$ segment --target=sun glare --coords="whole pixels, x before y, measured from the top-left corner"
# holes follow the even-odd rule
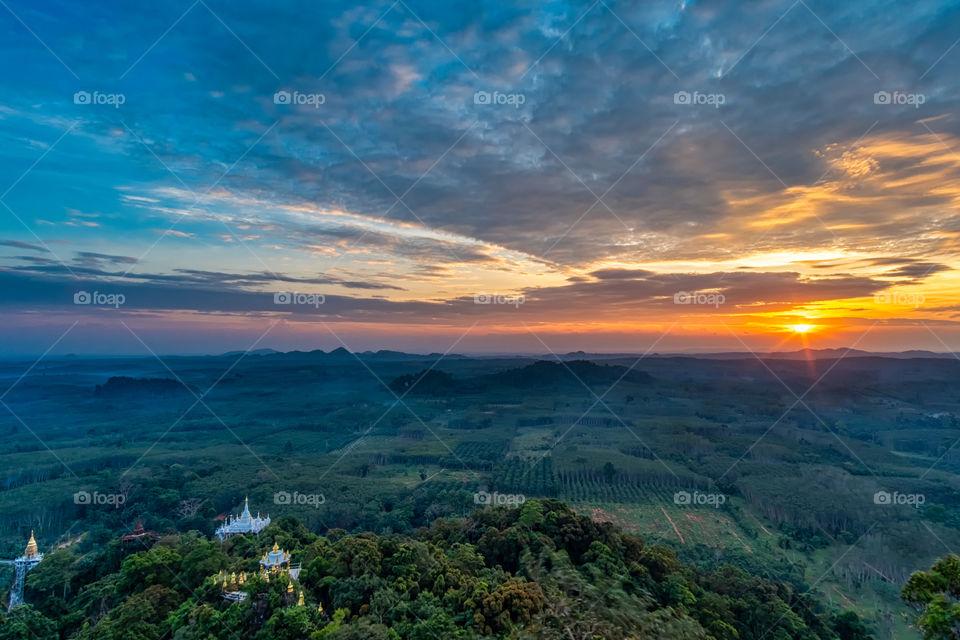
[[[816,325],[806,324],[797,324],[795,325],[790,325],[789,328],[792,332],[802,334],[808,333],[814,329]]]

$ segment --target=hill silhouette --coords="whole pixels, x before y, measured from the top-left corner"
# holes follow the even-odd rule
[[[499,372],[458,380],[448,373],[440,370],[426,370],[398,377],[391,382],[390,386],[395,392],[425,395],[435,395],[479,392],[500,388],[524,389],[574,387],[602,385],[609,386],[621,380],[633,383],[650,383],[655,379],[645,372],[614,365],[603,365],[584,360],[579,360],[562,363],[540,360],[532,364]]]

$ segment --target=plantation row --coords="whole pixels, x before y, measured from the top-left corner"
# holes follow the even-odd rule
[[[616,418],[600,417],[596,416],[568,415],[560,415],[558,416],[542,416],[530,418],[518,418],[515,424],[519,427],[558,425],[574,425],[590,427],[613,427],[625,425],[629,426],[635,426],[633,422],[629,420],[622,421]]]
[[[609,484],[599,481],[577,480],[573,481],[558,479],[557,488],[558,496],[565,500],[573,502],[589,502],[604,501],[624,503],[646,503],[659,502],[673,504],[676,492],[681,490],[679,487],[670,487],[654,484],[632,483],[617,483]],[[683,490],[691,491],[696,489],[686,489]]]
[[[494,468],[492,480],[493,487],[498,491],[506,493],[521,493],[525,495],[540,496],[556,496],[556,485],[553,473],[552,457],[544,458],[512,458]]]
[[[454,451],[459,456],[465,458],[476,458],[486,460],[496,460],[502,457],[508,446],[508,442],[500,441],[496,442],[484,441],[465,441],[458,444]]]
[[[466,441],[458,444],[454,450],[453,455],[445,457],[442,465],[452,468],[460,468],[465,465],[471,469],[491,471],[497,462],[503,459],[508,447],[508,441],[491,442],[483,441]]]

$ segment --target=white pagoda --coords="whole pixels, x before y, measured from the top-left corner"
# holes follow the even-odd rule
[[[247,533],[259,534],[265,528],[270,524],[271,520],[269,516],[265,518],[261,518],[259,511],[256,517],[252,516],[249,510],[248,498],[245,498],[244,509],[238,516],[228,515],[227,520],[216,530],[216,534],[221,542],[225,540],[232,535]]]

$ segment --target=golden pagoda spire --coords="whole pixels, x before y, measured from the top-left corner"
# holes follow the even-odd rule
[[[279,552],[279,547],[277,542],[275,540],[272,551],[275,552]]]
[[[297,606],[304,606],[304,598],[303,593],[301,590],[299,593],[298,599]]]
[[[31,535],[25,550],[24,555],[27,558],[35,558],[38,554],[38,547],[34,536],[34,532],[35,531],[31,530]]]
[[[286,589],[287,593],[292,593],[293,591],[293,587],[292,582],[289,582]]]
[[[270,581],[270,576],[269,572],[267,573],[265,573],[264,579],[268,584]]]

